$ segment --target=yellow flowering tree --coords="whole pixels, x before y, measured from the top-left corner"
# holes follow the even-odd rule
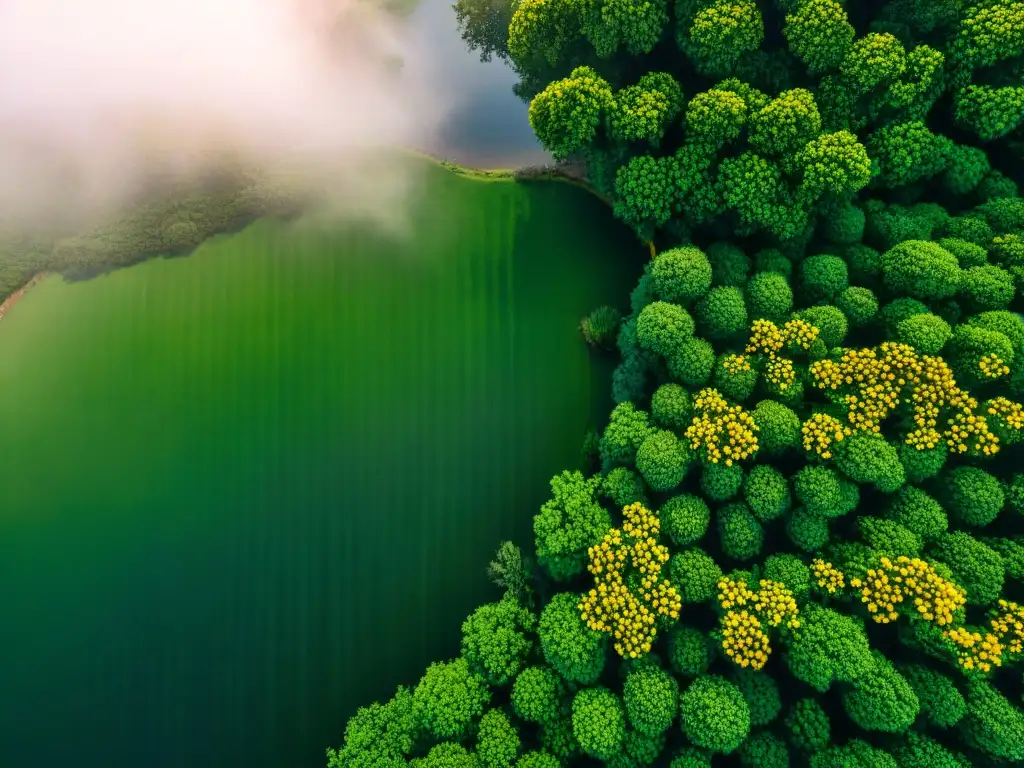
[[[657,630],[656,620],[659,616],[672,621],[678,619],[681,606],[680,596],[668,580],[661,576],[663,567],[669,558],[668,548],[658,543],[660,522],[656,514],[638,502],[623,508],[624,523],[621,530],[612,528],[599,544],[590,548],[588,571],[595,577],[595,585],[580,601],[578,607],[584,622],[593,630],[611,635],[614,640],[614,648],[622,657],[637,658],[650,652]]]
[[[718,582],[718,603],[722,612],[717,636],[724,652],[732,661],[742,667],[757,670],[763,668],[771,652],[769,630],[775,628],[794,630],[800,628],[799,609],[792,592],[782,583],[765,579],[760,581],[758,590],[753,590],[744,582],[725,577]]]

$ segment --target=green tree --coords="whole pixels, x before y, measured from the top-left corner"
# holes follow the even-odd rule
[[[673,677],[663,670],[653,665],[647,665],[628,674],[624,686],[624,697],[626,713],[630,724],[639,732],[650,737],[657,737],[670,727],[677,714],[679,689],[678,684]]]
[[[413,693],[412,710],[417,724],[438,739],[461,739],[466,736],[473,721],[481,716],[491,696],[484,679],[472,672],[466,660],[461,658],[448,662],[430,664]]]
[[[490,685],[503,686],[519,673],[532,647],[531,634],[536,622],[534,615],[513,600],[507,598],[497,602],[484,605],[474,611],[462,625],[462,655],[470,665],[471,670],[485,679]]]
[[[572,714],[573,732],[583,752],[592,757],[607,761],[616,755],[622,747],[625,736],[625,719],[622,703],[616,695],[605,687],[583,689],[577,693],[572,703]]]
[[[728,754],[736,750],[748,735],[750,728],[750,713],[749,708],[740,691],[733,683],[718,675],[705,675],[694,680],[680,696],[680,712],[683,732],[692,744],[715,753]]]
[[[557,158],[565,158],[590,146],[597,138],[599,128],[614,107],[614,98],[609,84],[590,67],[577,67],[567,78],[551,83],[531,101],[528,114],[530,124],[542,144]],[[525,0],[521,7],[532,0]]]
[[[500,710],[492,709],[485,713],[481,719],[478,732],[476,753],[484,768],[508,768],[515,759],[520,747],[520,739],[517,731],[506,715]]]
[[[563,685],[558,675],[551,668],[540,666],[531,666],[522,670],[516,678],[512,688],[511,701],[515,714],[526,722],[543,723],[553,721],[558,715],[563,689]]]
[[[544,608],[541,614],[538,630],[542,652],[548,664],[568,682],[590,685],[596,682],[604,668],[605,658],[606,636],[589,628],[582,620],[578,606],[579,595],[564,592],[555,595]]]
[[[842,4],[836,0],[809,0],[801,3],[794,3],[795,11],[785,16],[784,34],[790,49],[812,72],[820,72],[837,67],[844,58],[853,42],[855,31]]]
[[[551,479],[552,498],[543,504],[533,523],[538,560],[556,580],[566,580],[584,571],[588,548],[598,543],[611,526],[610,514],[596,501],[601,479],[597,476],[585,479],[579,471],[565,471]]]

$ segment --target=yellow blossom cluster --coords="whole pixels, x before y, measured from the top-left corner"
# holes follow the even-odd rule
[[[1005,656],[1018,657],[1024,652],[1024,608],[1016,603],[1000,599],[998,603],[998,608],[990,613],[990,631],[982,632],[965,627],[952,628],[943,634],[951,643],[957,655],[958,664],[966,671],[975,671],[985,674],[1002,665]]]
[[[993,631],[1005,645],[1009,653],[1015,656],[1024,653],[1024,608],[1016,603],[1000,599],[998,603],[998,609],[991,618],[990,623]]]
[[[819,329],[806,321],[799,319],[793,319],[785,323],[782,334],[785,344],[793,348],[799,348],[807,351],[819,335]]]
[[[744,606],[753,601],[755,594],[745,583],[736,581],[727,577],[723,577],[719,581],[717,585],[719,593],[718,598],[720,606],[726,611],[736,606]]]
[[[985,404],[985,413],[1000,421],[1007,427],[1013,430],[1024,430],[1024,406],[1001,396],[989,400]]]
[[[718,583],[718,602],[725,612],[720,621],[722,649],[733,661],[741,666],[762,669],[770,653],[769,638],[765,630],[766,626],[777,627],[783,624],[789,629],[796,629],[800,626],[798,606],[792,592],[782,583],[769,580],[761,580],[757,591],[751,590],[746,584],[724,576]]]
[[[622,530],[611,529],[599,545],[590,547],[588,571],[595,576],[595,587],[583,596],[578,606],[583,620],[593,630],[613,635],[615,650],[623,657],[636,658],[650,652],[656,633],[656,615],[677,619],[681,608],[680,596],[667,579],[661,579],[662,568],[669,558],[668,549],[658,543],[660,523],[656,515],[638,502],[623,508],[624,521]],[[638,592],[627,585],[627,571],[638,580]]]
[[[756,613],[764,618],[773,628],[785,622],[788,629],[797,629],[800,625],[798,614],[798,606],[792,592],[782,583],[769,580],[760,580],[759,589],[753,598],[752,606]]]
[[[962,627],[951,629],[944,633],[945,637],[951,641],[957,650],[958,662],[962,668],[968,671],[990,672],[993,666],[1001,666],[1004,647],[996,635],[989,633],[983,635],[979,632],[973,631]]]
[[[876,348],[844,350],[840,359],[815,361],[809,368],[812,381],[820,389],[836,392],[846,409],[849,429],[880,433],[882,422],[908,399],[915,428],[905,435],[905,443],[920,450],[931,449],[943,443],[954,453],[973,452],[990,456],[999,450],[999,439],[990,429],[985,414],[979,411],[979,402],[958,386],[948,364],[939,357],[919,355],[908,345],[886,342]],[[1010,400],[995,406],[998,414],[1019,414],[1024,425],[1024,412],[1012,411]]]
[[[1009,374],[1010,370],[1003,360],[994,354],[986,354],[979,359],[978,366],[981,373],[984,378],[993,379]]]
[[[759,619],[745,610],[727,612],[721,620],[721,644],[726,655],[741,667],[750,667],[756,670],[762,669],[767,661],[770,651],[769,637],[764,631]]]
[[[837,419],[827,414],[821,413],[816,413],[802,425],[802,442],[805,450],[816,454],[823,459],[832,459],[832,446],[852,433],[852,430]]]
[[[784,392],[796,381],[796,373],[792,360],[772,354],[770,354],[766,363],[764,371],[765,379],[776,387],[779,392]]]
[[[737,375],[741,373],[751,371],[751,366],[749,360],[743,355],[738,355],[732,354],[723,358],[722,364],[725,371],[731,375]]]
[[[826,590],[830,594],[834,594],[845,587],[845,576],[843,572],[836,568],[831,563],[818,559],[814,559],[811,564],[811,573],[819,588]]]
[[[782,332],[773,322],[763,319],[757,319],[751,326],[751,331],[745,351],[752,354],[773,354],[782,350],[785,345],[785,339]]]
[[[714,388],[705,388],[697,393],[694,399],[695,418],[684,434],[693,449],[703,448],[709,461],[714,464],[724,460],[725,466],[732,466],[734,462],[748,458],[758,450],[757,433],[759,429],[750,414],[739,406],[731,406]]]
[[[868,570],[860,592],[862,601],[877,623],[889,623],[897,618],[896,608],[908,598],[912,601],[917,617],[940,626],[952,625],[954,614],[966,603],[966,595],[963,589],[939,576],[931,565],[919,559],[900,556],[893,561],[885,555],[879,558],[879,567]]]

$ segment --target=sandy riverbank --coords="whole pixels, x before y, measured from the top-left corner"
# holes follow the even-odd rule
[[[6,314],[21,298],[25,296],[30,289],[46,276],[46,272],[39,272],[32,277],[26,284],[8,296],[0,305],[0,319],[3,319]]]

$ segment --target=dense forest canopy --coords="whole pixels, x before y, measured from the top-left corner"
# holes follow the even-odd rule
[[[613,378],[614,409],[582,465],[551,478],[551,498],[535,513],[533,555],[503,544],[491,571],[505,595],[466,618],[459,655],[430,666],[418,683],[352,716],[340,748],[327,751],[330,768],[450,767],[545,768],[573,765],[782,768],[943,768],[1024,764],[1024,316],[1024,201],[1018,190],[1024,141],[1024,1],[908,0],[862,3],[814,0],[522,0],[516,4],[456,3],[467,42],[515,67],[534,131],[554,157],[586,162],[590,184],[614,202],[614,213],[660,246],[629,298],[627,315],[603,307],[581,323],[585,337],[599,347],[614,334],[620,361]]]

